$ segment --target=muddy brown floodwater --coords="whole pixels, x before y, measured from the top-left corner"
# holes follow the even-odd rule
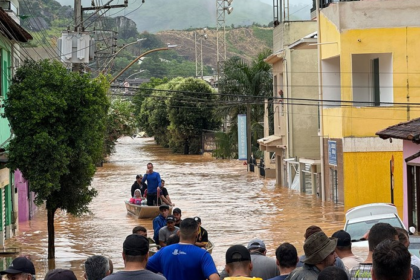
[[[212,255],[219,270],[223,269],[225,252],[231,244],[245,244],[253,238],[260,238],[266,242],[269,257],[274,257],[277,246],[286,241],[295,245],[299,253],[303,252],[303,235],[306,228],[314,224],[319,226],[329,235],[344,226],[344,209],[329,202],[324,203],[310,195],[301,194],[283,187],[275,187],[275,180],[259,178],[256,173],[247,173],[246,167],[239,160],[218,160],[207,156],[175,155],[168,150],[155,145],[152,138],[134,139],[126,137],[119,140],[115,153],[109,158],[109,162],[97,170],[92,185],[98,191],[98,195],[89,206],[92,214],[77,218],[58,211],[55,218],[56,240],[56,254],[55,267],[72,269],[79,280],[83,279],[83,263],[88,256],[95,254],[104,255],[113,259],[115,270],[123,269],[121,253],[123,241],[135,225],[145,225],[151,237],[153,233],[152,220],[139,220],[127,214],[123,200],[129,200],[131,186],[135,179],[135,175],[145,173],[147,162],[153,162],[155,169],[165,181],[172,200],[181,209],[183,218],[197,216],[201,217],[202,225],[209,232],[209,237],[215,245]],[[17,236],[7,241],[7,247],[21,247],[21,254],[31,255],[36,267],[38,279],[42,279],[48,270],[47,251],[47,223],[45,210],[40,208],[32,220],[20,224]],[[5,259],[0,259],[0,265],[3,269],[6,265]]]

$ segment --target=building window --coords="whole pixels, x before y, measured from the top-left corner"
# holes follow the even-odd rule
[[[372,93],[374,107],[375,106],[380,106],[380,85],[379,66],[379,58],[376,58],[372,60],[372,87],[373,95]]]

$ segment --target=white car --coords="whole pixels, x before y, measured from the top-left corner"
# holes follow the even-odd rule
[[[379,223],[387,223],[395,227],[398,227],[406,229],[403,223],[399,217],[397,211],[397,209],[394,205],[385,203],[374,203],[370,204],[367,204],[355,207],[347,211],[346,216],[346,223],[343,229],[351,235],[352,242],[356,242],[366,240],[364,237],[374,224]]]

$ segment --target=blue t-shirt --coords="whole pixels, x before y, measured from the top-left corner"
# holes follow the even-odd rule
[[[168,280],[204,280],[209,278],[213,274],[218,272],[211,256],[207,251],[194,245],[182,244],[172,244],[161,249],[148,260],[147,269],[156,273],[159,272],[163,274]]]
[[[159,243],[159,231],[162,227],[166,226],[166,218],[159,214],[158,216],[154,218],[153,223],[154,234],[153,238],[158,245]]]
[[[152,172],[154,173],[144,175],[142,180],[143,184],[146,180],[147,182],[147,188],[148,194],[156,194],[157,192],[157,187],[160,187],[161,185],[161,181],[160,174],[156,172]]]

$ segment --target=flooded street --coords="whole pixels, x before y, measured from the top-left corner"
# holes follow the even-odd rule
[[[299,253],[303,252],[303,233],[308,226],[315,224],[321,227],[329,236],[335,231],[342,228],[344,223],[344,206],[336,206],[331,203],[322,203],[313,196],[301,194],[282,187],[275,187],[275,180],[259,178],[256,173],[249,173],[239,160],[217,160],[207,156],[196,156],[174,155],[168,150],[155,145],[152,139],[132,139],[128,137],[119,140],[115,153],[109,158],[109,162],[97,170],[92,184],[98,191],[98,195],[89,206],[93,214],[76,218],[57,211],[55,220],[56,234],[56,267],[72,269],[79,279],[83,279],[83,263],[89,255],[100,254],[111,258],[114,263],[114,271],[123,268],[121,253],[123,241],[135,225],[144,225],[148,230],[148,235],[153,236],[152,220],[139,220],[127,214],[123,200],[129,200],[131,186],[135,180],[136,174],[145,174],[147,162],[154,162],[154,169],[165,181],[172,201],[182,209],[182,218],[199,216],[215,247],[212,255],[219,270],[223,269],[225,252],[231,244],[245,244],[253,238],[259,238],[265,241],[268,251],[267,256],[274,256],[275,250],[279,244],[286,241],[295,245]],[[21,253],[31,255],[36,265],[38,279],[42,279],[48,269],[47,254],[47,231],[46,212],[40,208],[33,220],[19,225],[18,236],[7,241],[7,247],[21,247]]]

